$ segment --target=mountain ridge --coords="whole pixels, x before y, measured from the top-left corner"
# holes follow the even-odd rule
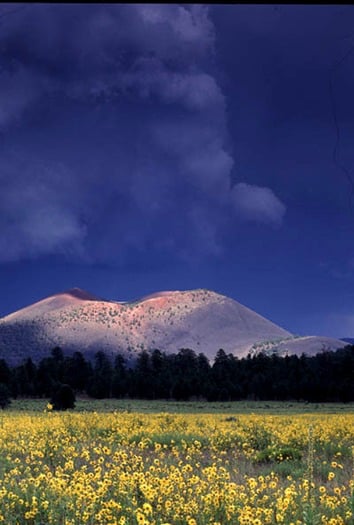
[[[90,356],[99,349],[112,354],[122,353],[132,360],[142,349],[151,350],[158,348],[169,353],[177,351],[181,348],[191,348],[197,352],[202,352],[212,360],[219,348],[240,357],[257,351],[277,352],[281,354],[306,352],[306,347],[311,354],[326,348],[335,349],[346,344],[340,341],[316,336],[299,338],[254,311],[231,298],[207,289],[163,291],[154,293],[129,302],[106,300],[79,288],[72,288],[44,298],[0,319],[0,356],[10,361],[17,361],[27,357],[26,352],[36,359],[48,354],[51,348],[59,345],[66,353],[78,350]]]

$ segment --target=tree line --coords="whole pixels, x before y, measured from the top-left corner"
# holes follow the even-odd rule
[[[119,354],[112,358],[99,350],[90,361],[79,351],[67,357],[59,347],[54,348],[49,355],[36,364],[29,358],[19,365],[10,368],[4,359],[0,359],[0,406],[5,406],[3,400],[9,397],[51,397],[64,385],[76,394],[85,394],[93,398],[125,398],[185,400],[200,399],[211,401],[255,400],[302,400],[312,402],[345,402],[354,401],[354,346],[348,346],[335,352],[325,351],[314,356],[294,355],[283,357],[261,353],[256,355],[239,358],[220,349],[212,365],[203,353],[196,354],[192,349],[182,349],[172,355],[159,350],[140,352],[133,364]]]

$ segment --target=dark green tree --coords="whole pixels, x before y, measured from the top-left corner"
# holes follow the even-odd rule
[[[198,362],[196,353],[192,349],[184,348],[185,349],[180,349],[176,356],[174,363],[175,367],[175,376],[176,380],[173,389],[173,397],[178,400],[187,400],[196,395],[196,386],[198,383]]]
[[[92,374],[88,382],[87,391],[88,395],[98,399],[110,398],[112,394],[112,365],[109,359],[103,351],[98,351],[94,357],[94,363],[93,367]]]
[[[170,397],[171,386],[173,382],[173,375],[169,365],[169,362],[166,354],[158,349],[154,349],[151,355],[151,363],[152,385],[152,397],[159,399],[166,399]]]
[[[82,353],[76,350],[73,355],[65,358],[63,362],[63,376],[62,378],[63,382],[68,384],[77,392],[84,392],[87,386],[90,368]]]
[[[57,386],[63,383],[64,357],[63,353],[60,347],[54,347],[51,351],[51,355],[42,359],[39,364],[37,376],[39,395],[49,397]]]
[[[4,359],[0,359],[0,383],[2,383],[6,385],[10,385],[11,379],[11,372],[9,367]]]
[[[30,396],[32,397],[38,395],[37,374],[37,367],[33,362],[31,358],[27,358],[23,364],[18,366],[12,370],[12,380],[15,385],[16,395],[23,396]]]
[[[128,393],[128,376],[125,359],[122,355],[118,354],[114,361],[112,381],[112,396],[116,398],[121,398],[125,397]]]
[[[224,401],[231,400],[232,396],[231,392],[234,382],[232,375],[232,359],[223,349],[219,349],[216,355],[212,368],[212,382],[214,387],[214,391],[212,395],[212,400]]]
[[[144,351],[140,352],[136,361],[133,373],[131,375],[131,392],[133,397],[145,399],[153,399],[153,384],[151,363],[150,354],[146,350],[142,350]]]
[[[7,385],[3,383],[0,383],[0,408],[3,409],[7,407],[11,402],[9,389]]]
[[[211,367],[208,359],[203,353],[199,353],[197,357],[197,375],[196,390],[196,394],[198,397],[202,397],[207,399],[210,392],[210,384],[212,379],[211,376]]]

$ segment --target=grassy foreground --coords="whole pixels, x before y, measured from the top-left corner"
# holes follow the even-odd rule
[[[44,400],[14,402],[9,410],[0,414],[0,520],[7,525],[79,525],[87,523],[94,525],[260,525],[282,523],[286,525],[354,525],[354,489],[353,472],[354,418],[353,405],[312,405],[265,403],[172,403],[80,400],[74,412],[56,413],[46,410]]]
[[[213,402],[193,401],[173,401],[155,400],[107,399],[99,400],[85,397],[81,397],[77,399],[74,412],[109,412],[120,411],[129,412],[156,413],[164,412],[175,413],[199,413],[246,414],[254,413],[261,414],[302,414],[306,413],[341,414],[354,414],[354,403],[324,403],[261,401]],[[10,412],[27,411],[43,412],[46,408],[48,400],[38,399],[18,399],[13,401],[9,408]]]

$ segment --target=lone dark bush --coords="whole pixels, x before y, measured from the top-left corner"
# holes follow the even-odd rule
[[[61,384],[55,391],[51,398],[50,402],[53,406],[53,410],[64,410],[74,408],[76,399],[73,389],[67,384]]]

